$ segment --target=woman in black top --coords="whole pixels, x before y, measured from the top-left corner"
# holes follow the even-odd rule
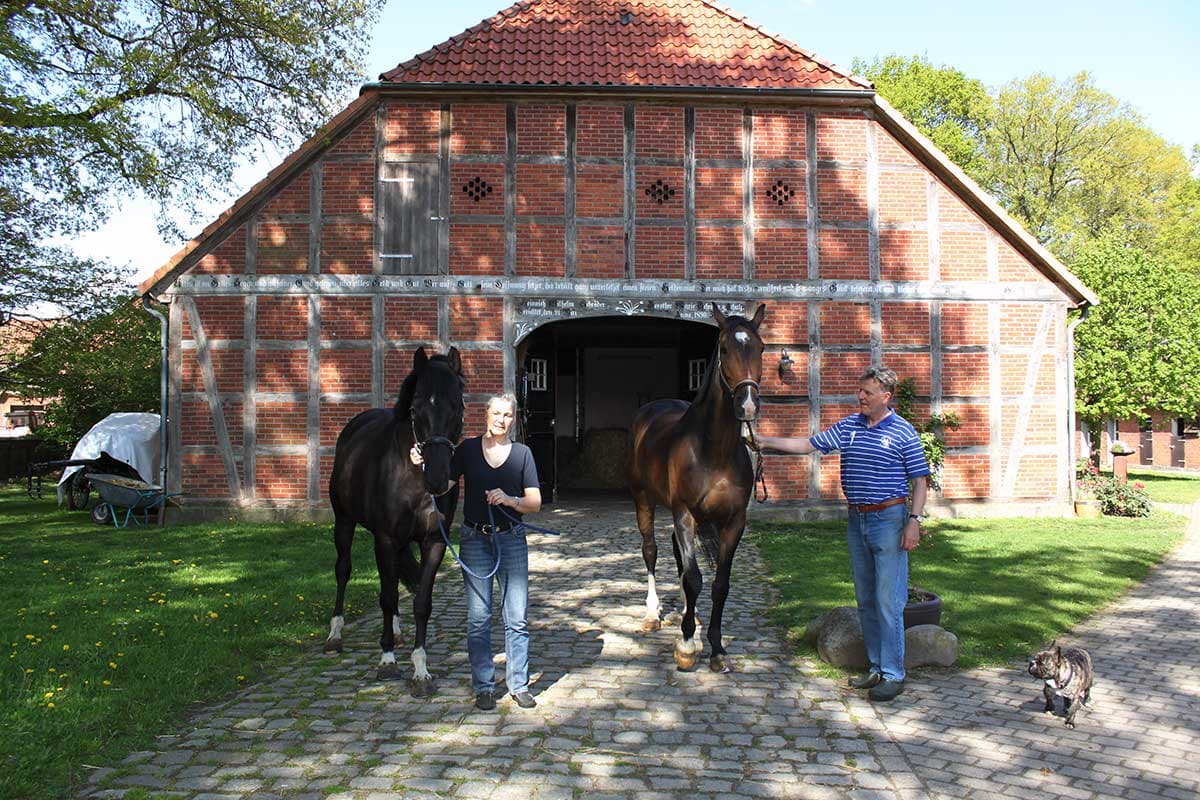
[[[509,394],[490,397],[487,405],[485,434],[465,440],[456,449],[451,465],[451,479],[464,476],[464,520],[461,530],[459,556],[466,568],[463,573],[468,605],[467,642],[476,707],[486,711],[494,708],[494,669],[491,640],[493,577],[488,575],[496,565],[497,547],[501,560],[494,576],[500,587],[505,636],[507,689],[519,706],[532,709],[536,704],[528,688],[528,551],[524,529],[519,523],[524,513],[537,512],[541,506],[540,485],[531,451],[524,445],[508,439],[514,421],[515,401]],[[413,463],[421,463],[420,454],[413,450]]]

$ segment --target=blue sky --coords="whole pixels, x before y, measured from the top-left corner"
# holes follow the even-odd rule
[[[1200,85],[1200,3],[1193,0],[1154,0],[1150,2],[1113,2],[1109,0],[1010,0],[1004,3],[857,0],[735,0],[724,4],[769,30],[848,70],[854,57],[869,59],[888,54],[923,55],[936,64],[953,66],[993,87],[1038,71],[1063,79],[1083,69],[1093,74],[1097,86],[1132,106],[1155,132],[1189,152],[1200,140]],[[363,80],[372,82],[382,72],[472,26],[507,6],[496,0],[451,0],[441,3],[390,0],[376,26]],[[116,222],[80,243],[92,254],[135,265],[140,279],[165,262],[182,243],[163,243],[155,232],[149,207],[132,202]],[[266,160],[242,170],[245,183],[230,192],[230,203],[278,162]],[[348,87],[348,99],[357,94],[357,87]],[[225,205],[212,209],[215,216]]]

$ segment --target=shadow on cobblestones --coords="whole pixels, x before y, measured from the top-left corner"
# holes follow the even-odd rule
[[[308,647],[262,682],[194,715],[177,735],[160,738],[161,746],[94,774],[90,797],[120,797],[133,788],[199,800],[243,798],[624,798],[823,798],[1026,797],[1033,791],[1065,797],[1193,798],[1200,783],[1191,755],[1200,743],[1196,682],[1190,671],[1200,646],[1194,620],[1198,601],[1174,590],[1196,586],[1197,547],[1153,574],[1145,587],[1073,634],[1092,651],[1097,664],[1096,708],[1082,712],[1075,732],[1040,712],[1040,689],[1017,663],[1005,669],[918,672],[898,701],[882,708],[807,669],[766,619],[772,598],[757,551],[746,543],[738,553],[725,620],[736,673],[676,672],[671,654],[678,621],[651,635],[639,633],[646,583],[631,503],[597,502],[544,511],[538,523],[561,530],[561,538],[531,534],[531,665],[539,707],[525,712],[504,697],[495,712],[478,712],[472,706],[465,646],[465,601],[456,568],[449,564],[437,583],[428,659],[439,689],[430,699],[411,699],[403,682],[376,682],[378,616],[370,613],[345,629],[346,653],[333,657]],[[659,592],[668,607],[677,606],[678,587],[670,568],[660,570]],[[497,624],[494,645],[502,651],[502,632]]]

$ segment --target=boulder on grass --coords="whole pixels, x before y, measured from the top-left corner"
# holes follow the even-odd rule
[[[805,639],[815,644],[819,655],[822,660],[835,666],[853,669],[864,669],[869,666],[857,611],[855,607],[838,607],[822,615],[806,628]]]
[[[905,669],[923,666],[952,666],[956,662],[958,650],[958,640],[954,634],[937,625],[916,625],[905,630]]]

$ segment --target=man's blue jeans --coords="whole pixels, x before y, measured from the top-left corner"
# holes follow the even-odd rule
[[[472,571],[485,576],[493,569],[496,559],[496,546],[500,548],[501,562],[494,581],[499,586],[505,638],[507,692],[516,693],[528,690],[528,668],[529,636],[527,618],[528,596],[528,549],[524,530],[485,535],[463,527],[461,531],[459,556]],[[467,599],[467,645],[472,674],[473,694],[496,689],[491,637],[491,625],[493,602],[493,578],[482,580],[463,572]]]
[[[903,611],[907,601],[908,553],[900,547],[908,512],[907,504],[898,504],[875,512],[849,511],[848,541],[858,612],[871,671],[880,673],[885,679],[900,681],[905,679]]]

